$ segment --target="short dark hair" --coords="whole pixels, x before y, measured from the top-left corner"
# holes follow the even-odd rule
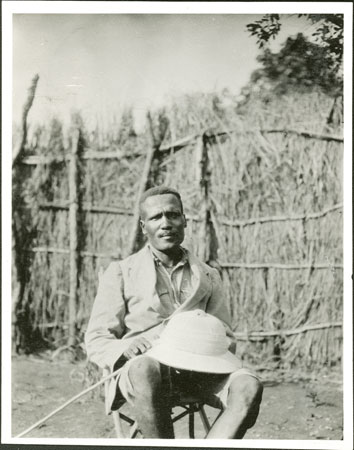
[[[181,211],[183,214],[183,205],[181,197],[179,193],[179,192],[174,189],[167,186],[155,186],[145,191],[142,195],[139,202],[139,211],[140,217],[142,217],[143,209],[143,205],[146,199],[149,197],[160,195],[170,194],[176,196],[179,201],[181,207]]]

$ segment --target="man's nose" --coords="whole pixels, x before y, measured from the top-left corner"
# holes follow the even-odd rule
[[[161,227],[164,228],[169,227],[171,226],[169,218],[164,214],[163,213],[161,220]]]

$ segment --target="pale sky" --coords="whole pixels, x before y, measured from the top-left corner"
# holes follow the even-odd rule
[[[133,105],[137,118],[144,116],[148,108],[163,103],[166,95],[176,95],[198,91],[208,92],[226,87],[237,94],[247,82],[251,73],[257,66],[256,57],[259,52],[255,38],[251,37],[246,29],[247,24],[262,17],[249,14],[208,15],[150,14],[16,14],[13,19],[13,120],[18,123],[30,81],[36,72],[40,77],[35,100],[29,118],[32,122],[46,120],[54,114],[67,120],[72,108],[79,108],[86,117],[98,115],[102,117],[111,115],[113,111],[120,111],[123,105]],[[293,16],[282,18],[283,30],[278,40],[278,45],[290,34],[306,31],[310,26],[302,19]]]

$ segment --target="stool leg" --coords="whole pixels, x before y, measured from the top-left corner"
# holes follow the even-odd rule
[[[125,437],[122,426],[118,411],[113,411],[112,414],[113,419],[117,438],[125,438]]]
[[[189,435],[191,439],[193,439],[195,438],[194,431],[194,412],[193,405],[189,405],[188,414],[189,412]]]
[[[131,427],[130,438],[133,439],[136,437],[139,432],[139,430],[137,426],[137,425],[136,421]]]
[[[204,407],[203,405],[200,405],[199,409],[199,413],[206,433],[208,433],[211,427],[209,421],[205,412]]]

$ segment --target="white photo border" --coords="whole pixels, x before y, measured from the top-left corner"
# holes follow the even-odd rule
[[[139,2],[43,1],[2,1],[2,172],[2,387],[1,443],[39,445],[87,445],[102,446],[123,445],[127,447],[134,446],[152,446],[161,447],[256,448],[323,449],[347,450],[353,447],[353,379],[352,292],[352,68],[352,44],[353,26],[352,21],[353,7],[352,2]],[[343,328],[344,342],[343,347],[344,439],[340,441],[314,440],[218,440],[212,441],[198,440],[148,440],[140,441],[109,439],[85,439],[15,438],[11,437],[11,266],[11,214],[12,116],[12,14],[135,14],[256,14],[275,13],[283,14],[300,13],[344,13],[344,152],[344,206],[343,210],[344,228],[344,275]]]

